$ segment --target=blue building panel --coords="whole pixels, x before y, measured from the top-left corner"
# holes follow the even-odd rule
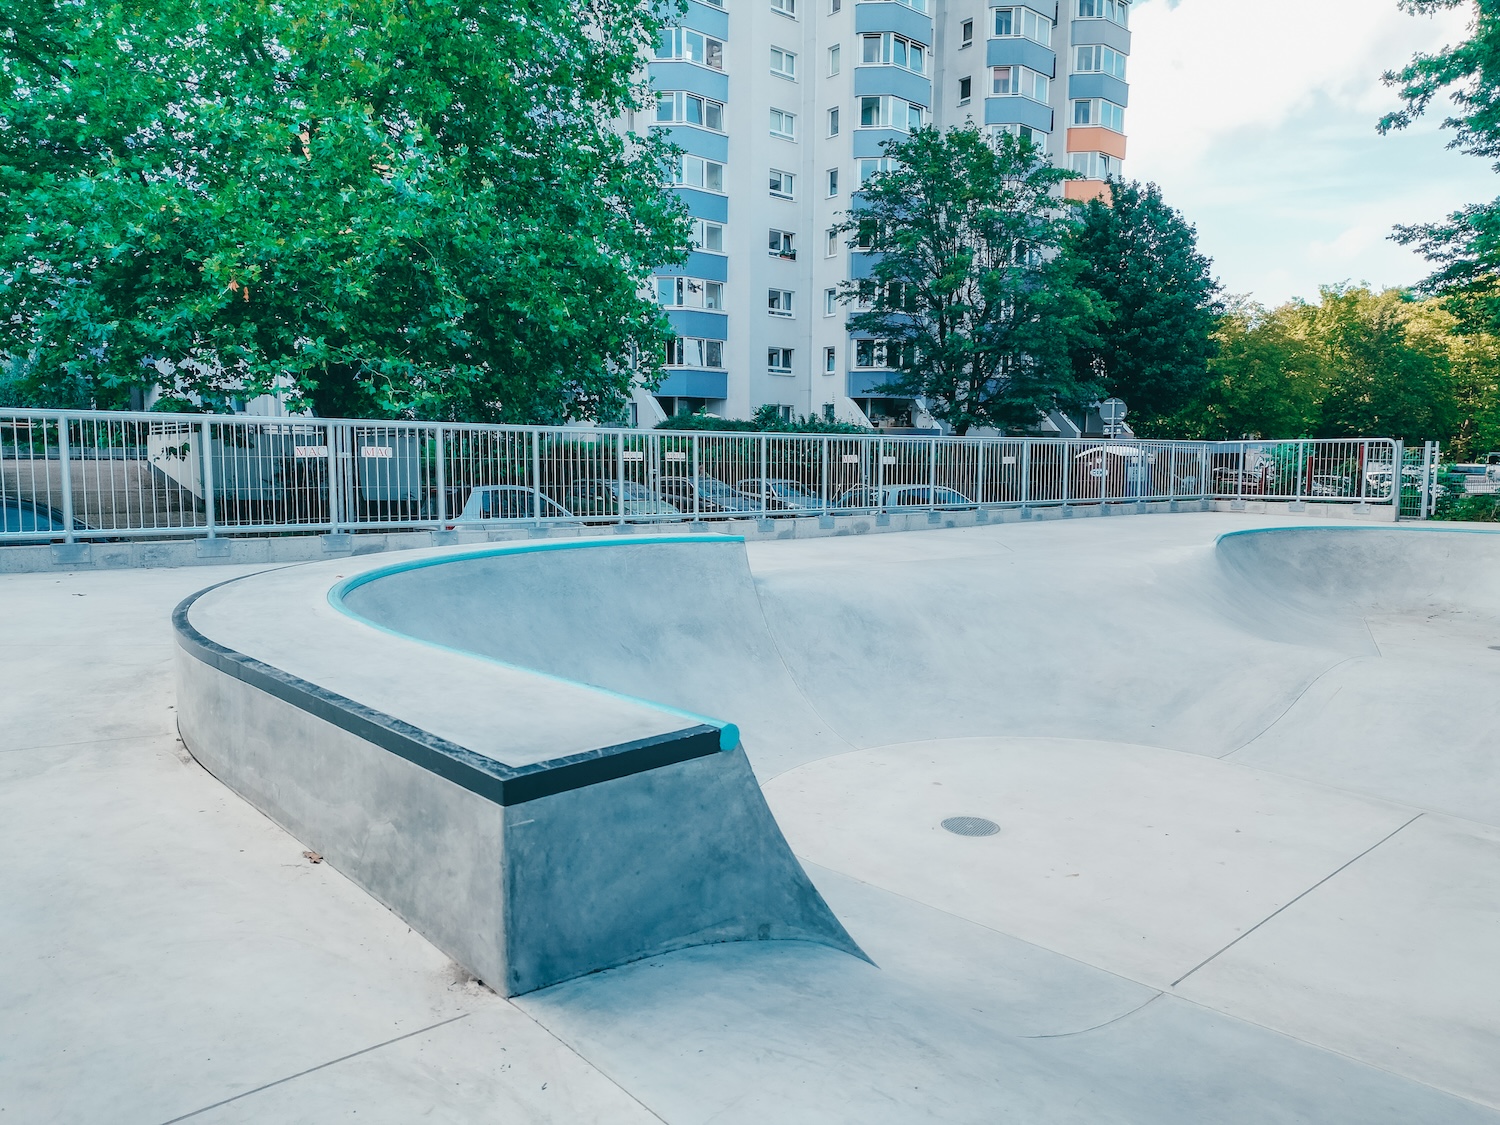
[[[721,340],[727,339],[728,318],[726,313],[687,309],[689,310],[668,310],[668,320],[677,336]]]
[[[728,267],[728,259],[727,255],[698,252],[689,253],[687,261],[683,265],[664,268],[656,272],[676,276],[688,276],[713,281],[727,281]]]
[[[933,44],[933,23],[929,16],[916,12],[903,4],[888,2],[873,3],[855,3],[855,29],[856,33],[893,32],[927,45]]]
[[[726,196],[691,188],[679,187],[672,189],[683,202],[691,215],[719,222],[728,222],[728,201]]]
[[[992,0],[990,7],[1003,7],[1012,6],[1017,3],[1047,17],[1055,23],[1058,22],[1059,12],[1059,5],[1057,0]],[[1073,0],[1068,0],[1070,6]]]
[[[890,397],[875,389],[896,379],[900,373],[893,370],[877,369],[858,369],[847,372],[847,396],[853,398]]]
[[[1024,66],[1050,77],[1056,77],[1056,54],[1051,50],[1026,38],[1018,37],[990,38],[987,42],[987,66]]]
[[[712,399],[727,399],[727,372],[720,370],[704,370],[680,368],[670,368],[665,371],[660,386],[652,393],[661,397],[682,397]]]
[[[688,62],[654,61],[649,64],[649,72],[653,88],[659,90],[681,90],[688,91],[723,102],[728,98],[728,77],[721,72]]]
[[[850,267],[849,272],[851,280],[859,280],[872,275],[874,266],[880,255],[856,251],[850,251]]]
[[[1072,20],[1071,27],[1071,36],[1074,43],[1079,45],[1098,44],[1109,46],[1128,55],[1131,48],[1131,32],[1113,21],[1105,19]]]
[[[857,159],[862,158],[881,157],[885,155],[881,146],[890,140],[900,144],[908,139],[908,134],[892,129],[856,129],[853,133],[853,156]]]
[[[893,95],[927,107],[932,106],[932,85],[929,79],[899,67],[883,66],[856,66],[853,73],[855,95]]]
[[[1122,106],[1128,106],[1128,84],[1109,75],[1101,74],[1074,74],[1069,76],[1069,99],[1102,98]]]
[[[679,125],[670,127],[653,127],[659,132],[665,133],[673,144],[683,149],[684,152],[720,162],[728,162],[728,136],[713,131],[690,126]]]
[[[1013,96],[986,97],[985,102],[984,123],[989,124],[1020,124],[1049,133],[1053,131],[1053,112],[1049,107],[1025,97]]]
[[[722,40],[727,39],[729,27],[729,19],[726,11],[718,7],[693,0],[688,0],[686,13],[680,21],[681,25],[712,35]]]

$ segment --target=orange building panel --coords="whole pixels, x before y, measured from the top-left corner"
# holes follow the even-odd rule
[[[1075,152],[1100,152],[1122,160],[1126,158],[1126,137],[1122,134],[1100,127],[1074,127],[1066,130],[1066,151],[1070,153]]]
[[[1110,187],[1106,182],[1099,180],[1069,180],[1064,183],[1064,194],[1065,198],[1082,202],[1099,199],[1107,204],[1111,202],[1112,198]]]

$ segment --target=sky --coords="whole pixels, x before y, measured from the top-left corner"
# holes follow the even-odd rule
[[[1408,16],[1387,0],[1138,0],[1131,15],[1132,45],[1126,177],[1159,183],[1166,201],[1192,221],[1226,291],[1272,305],[1297,297],[1316,301],[1320,285],[1347,281],[1383,287],[1414,284],[1429,272],[1422,257],[1388,240],[1393,225],[1438,220],[1465,204],[1500,196],[1500,178],[1486,161],[1445,149],[1452,132],[1438,130],[1447,102],[1416,127],[1381,138],[1375,122],[1399,101],[1379,80],[1383,72],[1400,67],[1415,53],[1464,39],[1467,16],[1460,10],[1437,18]]]

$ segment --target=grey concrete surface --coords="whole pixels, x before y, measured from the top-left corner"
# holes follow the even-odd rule
[[[1218,533],[1252,526],[1307,527],[1295,518],[1219,513],[1033,523],[888,536],[748,544],[749,572],[674,570],[655,606],[689,642],[665,653],[640,647],[634,629],[651,615],[590,578],[573,630],[587,656],[554,669],[625,690],[647,678],[663,702],[737,721],[772,810],[826,900],[874,964],[802,941],[719,944],[652,957],[507,1002],[463,982],[450,962],[171,748],[164,609],[209,573],[131,573],[0,578],[0,595],[21,632],[3,637],[4,679],[34,694],[0,703],[24,753],[2,753],[0,895],[25,909],[0,912],[0,1107],[26,1121],[164,1121],[243,1094],[190,1120],[830,1122],[1498,1122],[1497,835],[1490,706],[1500,674],[1500,605],[1492,597],[1500,538],[1458,537],[1441,546],[1375,527],[1353,557],[1329,536],[1268,538],[1254,567],[1215,548]],[[978,840],[942,833],[935,821],[949,815],[992,816],[1002,831]],[[516,637],[525,638],[527,600],[499,590]],[[90,649],[95,615],[131,642]],[[1383,587],[1362,570],[1394,567],[1415,560]],[[154,658],[134,637],[161,637]]]

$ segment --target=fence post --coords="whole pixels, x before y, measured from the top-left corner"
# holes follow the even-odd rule
[[[216,537],[216,488],[212,452],[212,422],[204,421],[200,427],[200,481],[203,489],[207,537],[211,539]]]
[[[329,534],[336,534],[340,525],[343,506],[343,478],[338,438],[340,431],[333,422],[325,423],[325,434],[328,462]]]
[[[766,436],[762,435],[759,440],[759,487],[761,502],[761,509],[762,519],[766,515],[768,504],[767,458],[768,440]]]
[[[829,498],[829,471],[830,439],[825,436],[822,440],[821,469],[821,495],[822,509],[826,511],[830,507]]]
[[[58,421],[58,436],[61,498],[64,523],[64,542],[68,544],[75,542],[74,523],[74,505],[72,489],[69,421],[67,415],[60,415]]]
[[[692,491],[693,499],[693,515],[695,520],[701,515],[701,504],[700,489],[701,471],[699,435],[695,433],[690,437],[691,453],[693,461]]]
[[[1065,511],[1070,498],[1071,488],[1071,466],[1070,443],[1067,439],[1063,439],[1059,442],[1061,453],[1061,498],[1062,505]]]
[[[540,439],[541,430],[533,430],[531,434],[531,441],[530,485],[532,492],[533,519],[540,520],[541,514]]]
[[[979,505],[984,505],[985,480],[984,474],[985,464],[985,453],[988,443],[982,438],[977,440],[975,502]]]
[[[435,463],[434,472],[437,495],[436,515],[440,531],[447,518],[446,457],[446,428],[441,424],[437,424],[434,429],[435,451],[434,459]]]
[[[617,485],[616,500],[618,515],[617,523],[623,525],[625,521],[625,435],[623,431],[614,431],[617,445]]]
[[[1032,451],[1033,443],[1032,439],[1022,439],[1021,454],[1019,458],[1021,479],[1020,484],[1020,502],[1023,507],[1029,505],[1030,499],[1030,486]]]
[[[928,508],[935,508],[935,493],[937,477],[937,466],[939,439],[934,437],[930,442],[929,457],[929,491]]]

